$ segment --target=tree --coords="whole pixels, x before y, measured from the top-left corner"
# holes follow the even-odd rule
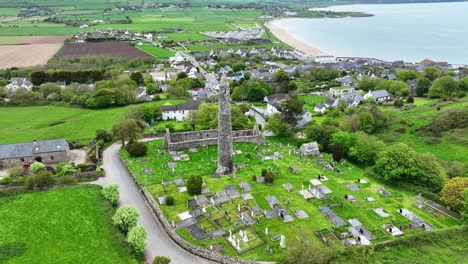
[[[281,260],[280,263],[285,264],[319,264],[328,263],[331,256],[328,252],[314,243],[309,242],[304,237],[302,240],[296,241],[289,247],[287,252]]]
[[[366,112],[361,112],[359,118],[361,130],[367,133],[371,133],[375,130],[376,126],[375,118],[370,113]]]
[[[202,188],[202,182],[203,184],[202,177],[199,175],[190,175],[187,182],[187,190],[188,194],[193,195],[197,195],[201,194]]]
[[[281,137],[286,137],[290,136],[291,132],[290,132],[288,124],[283,120],[279,114],[274,114],[268,118],[268,122],[265,128],[266,129],[272,131],[276,136]]]
[[[298,115],[302,113],[303,111],[304,102],[300,100],[296,97],[292,97],[294,98],[287,99],[281,102],[281,104],[278,110],[280,111],[281,115],[282,118],[291,126],[296,126],[298,119]]]
[[[375,89],[376,83],[371,78],[367,76],[363,76],[361,80],[362,81],[358,81],[357,85],[360,90],[367,91],[372,91]]]
[[[176,79],[176,80],[180,80],[188,77],[188,75],[184,72],[179,72],[178,74],[177,72]]]
[[[174,205],[174,197],[169,195],[165,198],[166,205],[170,206]]]
[[[434,66],[430,66],[425,68],[423,73],[423,77],[427,78],[432,81],[433,81],[438,78],[442,76],[442,71],[438,68]]]
[[[396,181],[402,181],[411,183],[428,188],[434,192],[438,192],[442,187],[444,183],[444,174],[442,169],[435,156],[428,154],[417,154],[414,150],[404,143],[398,143],[388,148],[387,150],[380,153],[378,158],[374,167],[374,171],[382,176],[385,180]]]
[[[254,85],[256,86],[251,86],[248,90],[247,95],[247,99],[252,102],[261,101],[263,100],[266,95],[268,95],[268,92],[264,89],[258,85]]]
[[[156,256],[155,259],[154,259],[152,264],[168,264],[172,261],[170,259],[164,256]]]
[[[394,104],[395,107],[399,108],[403,106],[404,104],[403,100],[400,98],[399,98],[395,100],[393,104]]]
[[[138,134],[142,132],[142,128],[139,126],[137,121],[133,119],[126,119],[113,126],[112,130],[113,132],[114,137],[122,141],[122,146],[125,146],[125,140],[132,140],[136,138]]]
[[[468,188],[465,188],[463,196],[464,196],[463,203],[463,210],[462,208],[461,213],[462,219],[464,224],[468,224]]]
[[[144,143],[136,141],[126,144],[128,145],[125,147],[129,154],[133,157],[141,157],[146,155],[148,150],[147,147]]]
[[[331,144],[338,144],[342,145],[345,150],[345,152],[349,151],[350,148],[356,144],[357,138],[356,134],[342,131],[337,131],[336,133],[332,134]]]
[[[445,96],[451,96],[455,93],[459,91],[459,85],[457,81],[452,77],[448,76],[444,76],[439,78],[434,81],[432,86],[429,91],[429,97],[434,98],[439,98]]]
[[[283,70],[279,70],[275,75],[274,78],[274,82],[277,83],[289,82],[290,78],[288,74]]]
[[[441,200],[446,204],[456,211],[462,211],[464,204],[464,193],[468,188],[468,177],[456,177],[449,180],[440,192]]]
[[[30,167],[30,171],[33,173],[36,173],[45,169],[45,165],[43,163],[39,162],[36,162],[32,163]]]
[[[238,72],[242,70],[245,70],[247,67],[244,63],[240,62],[236,63],[235,62],[232,66],[232,70],[235,72]]]
[[[119,198],[119,188],[117,184],[112,184],[105,186],[101,191],[101,193],[105,199],[109,201],[113,206],[117,205]]]
[[[460,90],[464,91],[468,91],[468,76],[466,76],[460,80]]]
[[[378,154],[381,151],[385,148],[384,142],[378,140],[374,137],[368,135],[364,133],[358,133],[356,141],[354,145],[350,147],[348,155],[351,159],[363,165],[367,165],[369,166],[374,164]]]
[[[407,99],[407,103],[411,104],[414,103],[414,98],[411,96],[410,95]]]
[[[346,100],[344,99],[338,99],[337,109],[340,111],[344,111],[348,106],[348,104]]]
[[[130,79],[134,81],[137,85],[141,85],[144,84],[144,78],[142,74],[143,73],[136,71],[138,72],[132,72],[130,75]]]
[[[61,87],[54,83],[45,83],[40,86],[39,91],[43,96],[45,98],[54,93],[60,95],[61,91]]]
[[[423,77],[419,79],[418,80],[416,87],[416,91],[415,92],[417,96],[422,96],[428,93],[429,89],[431,86],[431,80],[427,78]]]
[[[129,230],[137,225],[137,223],[139,215],[136,209],[132,207],[122,207],[118,208],[115,214],[112,219],[113,219],[113,221],[114,225],[118,226],[123,232],[128,232]]]
[[[305,132],[308,138],[316,142],[321,145],[323,149],[327,149],[331,142],[332,136],[339,129],[331,125],[327,125],[323,124],[321,126],[316,124],[311,124],[306,126]]]
[[[189,129],[195,130],[198,118],[198,111],[189,111],[188,115],[185,117],[184,118],[184,122],[191,128]]]
[[[112,134],[107,131],[103,129],[98,129],[95,134],[95,138],[97,141],[101,140],[105,143],[113,142],[112,141]]]
[[[346,153],[346,151],[343,145],[338,143],[334,143],[336,144],[331,145],[332,154],[333,158],[336,162],[338,162],[343,158],[345,157]]]
[[[409,80],[413,80],[417,79],[418,76],[416,71],[412,70],[402,70],[398,72],[397,72],[396,76],[398,81],[399,80],[405,82],[406,82]]]
[[[146,246],[147,233],[144,227],[142,226],[136,226],[132,228],[131,228],[129,232],[128,233],[127,241],[131,246],[136,253],[140,253],[143,252],[143,251]]]

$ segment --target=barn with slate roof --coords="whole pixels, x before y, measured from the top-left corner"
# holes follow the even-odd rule
[[[47,140],[13,144],[6,144],[0,145],[0,167],[6,168],[21,165],[25,163],[32,163],[36,161],[47,163],[57,163],[69,161],[69,146],[66,139],[57,139],[53,140]]]

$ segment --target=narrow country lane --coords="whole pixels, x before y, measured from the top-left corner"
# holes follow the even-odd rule
[[[139,224],[144,226],[148,233],[147,244],[144,253],[148,263],[151,263],[156,256],[162,255],[170,258],[172,263],[178,264],[205,263],[214,263],[194,255],[186,251],[177,245],[167,234],[162,227],[157,218],[155,218],[139,190],[119,158],[118,155],[121,144],[116,143],[112,145],[104,151],[103,158],[103,167],[106,173],[106,177],[99,183],[103,185],[112,184],[119,184],[120,196],[119,204],[122,206],[131,206],[136,208],[140,215],[139,220]]]

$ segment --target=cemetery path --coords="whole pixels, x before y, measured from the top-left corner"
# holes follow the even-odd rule
[[[145,227],[148,233],[147,241],[147,245],[144,252],[146,258],[148,262],[152,262],[156,256],[165,256],[170,258],[172,263],[178,264],[191,263],[215,263],[194,255],[186,251],[180,247],[169,237],[151,211],[136,185],[120,159],[118,155],[121,145],[117,143],[107,148],[103,154],[103,167],[107,175],[98,183],[102,185],[113,184],[119,184],[120,196],[119,204],[122,206],[131,206],[136,208],[139,213],[139,224]]]

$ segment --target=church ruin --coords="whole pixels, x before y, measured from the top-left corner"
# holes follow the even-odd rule
[[[233,142],[245,142],[259,144],[264,144],[265,140],[256,124],[253,129],[249,130],[232,131],[230,100],[230,89],[226,78],[224,77],[220,81],[219,98],[218,129],[196,131],[172,133],[167,130],[164,140],[164,146],[173,151],[190,148],[202,147],[212,145],[218,145],[218,167],[216,173],[226,175],[234,173],[234,161]]]

